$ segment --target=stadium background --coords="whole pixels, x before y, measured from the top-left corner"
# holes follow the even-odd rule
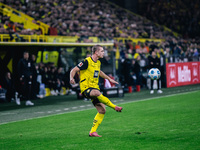
[[[146,72],[148,71],[148,55],[156,46],[157,50],[157,54],[163,61],[161,69],[162,75],[162,87],[166,87],[166,72],[165,63],[170,62],[199,61],[199,22],[199,6],[197,2],[193,1],[189,2],[186,0],[181,3],[180,1],[147,1],[143,0],[109,1],[66,1],[62,2],[58,0],[54,2],[52,1],[15,1],[11,0],[7,1],[2,0],[1,7],[1,65],[1,80],[7,71],[11,72],[16,83],[18,79],[16,66],[24,51],[27,50],[32,54],[37,55],[37,63],[43,62],[45,64],[52,62],[58,67],[63,67],[60,58],[61,52],[64,51],[67,53],[66,59],[68,64],[68,68],[72,67],[85,57],[91,43],[100,42],[114,43],[114,48],[108,47],[106,59],[103,62],[103,70],[123,82],[122,69],[122,64],[124,59],[123,52],[129,53],[131,59],[135,59],[139,53],[143,60],[140,61],[141,69],[144,79],[147,78]],[[59,18],[59,12],[61,9],[66,11],[67,16],[63,16]],[[185,12],[189,10],[195,11],[192,15]],[[101,12],[104,6],[107,8],[105,12]],[[87,15],[94,18],[89,21]],[[83,46],[78,43],[89,43]],[[74,15],[70,16],[70,11],[73,11]],[[137,53],[137,45],[141,49]],[[23,42],[30,42],[28,45]],[[146,85],[146,81],[144,81],[143,85]],[[89,8],[83,9],[84,6]],[[145,52],[146,46],[148,50]],[[131,52],[127,51],[131,48]],[[159,9],[155,10],[156,6]],[[54,24],[53,19],[56,20]],[[88,29],[85,27],[89,25]],[[64,2],[66,3],[63,7]],[[110,2],[115,2],[115,4]],[[51,6],[53,11],[51,11]]]
[[[28,51],[31,55],[33,54],[37,56],[35,64],[41,64],[57,68],[63,67],[63,75],[72,68],[88,54],[92,46],[98,43],[105,46],[105,57],[102,61],[102,70],[119,81],[125,92],[129,92],[127,83],[125,82],[124,69],[125,55],[128,54],[128,59],[135,61],[139,55],[142,59],[139,61],[142,78],[141,89],[145,90],[149,88],[149,80],[147,76],[148,69],[148,58],[152,51],[156,51],[157,55],[161,62],[161,84],[162,88],[192,84],[198,84],[200,81],[200,66],[198,62],[200,59],[199,53],[200,49],[199,38],[199,4],[195,1],[161,1],[132,0],[120,1],[83,1],[79,0],[69,1],[51,0],[47,1],[43,0],[42,1],[32,0],[28,1],[18,0],[17,1],[11,0],[1,0],[0,7],[1,18],[0,29],[1,37],[0,48],[0,84],[6,72],[11,72],[15,85],[17,91],[19,91],[19,79],[17,71],[17,66],[18,62],[22,57],[24,51]],[[136,90],[135,76],[131,67],[125,67],[133,78],[134,80],[132,85],[133,91]],[[71,90],[68,85],[63,85],[64,90]],[[102,79],[101,84],[102,89],[104,89],[104,82]],[[46,92],[50,90],[47,85]]]
[[[87,55],[92,46],[98,43],[105,46],[106,54],[102,62],[102,69],[120,82],[125,94],[118,97],[110,98],[112,102],[123,107],[123,111],[120,115],[107,108],[107,114],[98,132],[104,134],[102,139],[88,139],[88,131],[92,124],[92,120],[96,111],[90,101],[79,100],[73,92],[64,93],[64,95],[54,96],[46,89],[48,93],[44,99],[33,99],[35,105],[28,108],[22,98],[20,107],[13,101],[8,103],[4,99],[0,101],[0,146],[2,150],[15,149],[107,149],[174,149],[200,149],[199,144],[199,120],[200,60],[200,37],[200,16],[199,1],[191,0],[112,0],[108,1],[90,0],[0,0],[0,84],[6,72],[10,71],[17,90],[19,90],[19,78],[17,72],[17,63],[22,58],[24,50],[37,56],[36,64],[54,65],[50,67],[62,67],[68,71]],[[143,76],[141,91],[136,93],[134,84],[132,94],[123,80],[123,63],[125,59],[125,52],[130,60],[135,60],[140,54],[141,58],[140,62],[141,72]],[[147,73],[148,69],[148,57],[154,48],[162,63],[161,69],[162,73],[161,82],[163,94],[149,94]],[[64,90],[70,91],[70,87],[64,87]]]

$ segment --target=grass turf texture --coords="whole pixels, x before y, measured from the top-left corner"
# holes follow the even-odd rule
[[[200,135],[199,137],[200,129],[199,125],[200,123],[200,99],[199,101],[200,91],[179,95],[143,101],[133,102],[120,105],[124,108],[122,113],[118,113],[109,108],[108,108],[104,119],[97,132],[104,137],[100,138],[88,137],[89,131],[92,125],[92,121],[96,113],[95,109],[86,110],[41,118],[5,124],[0,125],[0,146],[1,150],[36,149],[48,150],[63,149],[72,149],[76,150],[87,149],[85,150],[94,149],[122,150],[135,149],[143,149],[141,150],[150,149],[154,150],[157,149],[164,149],[175,150],[179,149],[192,150],[200,149]]]

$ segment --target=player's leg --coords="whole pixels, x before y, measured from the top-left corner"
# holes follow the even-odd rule
[[[157,82],[157,86],[158,88],[157,89],[159,90],[156,92],[160,94],[164,92],[162,91],[160,85],[161,79],[158,79]]]
[[[105,113],[106,112],[105,105],[101,103],[96,103],[95,106],[98,112],[95,117],[93,123],[93,125],[89,134],[89,136],[94,137],[100,137],[102,136],[98,135],[96,131],[99,126],[103,120]],[[95,102],[92,103],[94,104]],[[92,100],[94,101],[96,100]]]
[[[96,97],[100,102],[112,108],[118,112],[121,112],[122,108],[123,107],[119,107],[115,105],[106,97],[102,94],[101,93],[100,91],[96,89],[92,89],[90,92],[90,96],[92,97]]]
[[[27,87],[27,91],[28,89],[27,93],[27,97],[29,101],[30,100],[31,92],[32,82],[30,78],[28,80]]]
[[[29,81],[29,78],[25,77],[23,79],[23,95],[26,101],[29,100],[30,100],[31,89],[31,85]]]
[[[153,94],[154,92],[153,88],[154,80],[151,80],[151,87],[150,94]]]
[[[27,78],[25,84],[26,84],[25,88],[26,88],[25,92],[26,90],[26,101],[25,105],[27,105],[28,107],[28,105],[32,106],[35,104],[30,101],[31,91],[31,85],[32,83],[30,78]]]

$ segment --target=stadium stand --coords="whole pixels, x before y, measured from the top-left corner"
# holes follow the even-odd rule
[[[191,0],[178,0],[174,1],[170,0],[145,0],[141,0],[140,3],[139,13],[149,19],[161,25],[164,25],[173,30],[181,34],[186,38],[190,37],[192,38],[199,37],[200,35],[200,26],[199,22],[200,18],[200,8],[199,1]]]
[[[116,69],[119,76],[120,76],[121,67],[125,58],[125,56],[128,52],[129,59],[136,59],[140,55],[141,59],[140,64],[142,70],[145,74],[147,71],[149,53],[154,50],[156,51],[158,57],[164,59],[164,62],[166,62],[200,61],[199,57],[200,45],[198,39],[183,39],[180,35],[165,27],[157,24],[158,23],[163,23],[163,21],[160,17],[171,7],[164,9],[165,11],[160,13],[160,9],[163,5],[159,7],[152,7],[156,10],[152,12],[157,13],[152,20],[156,22],[153,22],[147,19],[106,1],[88,0],[83,1],[79,0],[28,0],[30,1],[12,0],[7,1],[1,0],[0,1],[0,26],[1,41],[18,41],[41,42],[55,42],[59,43],[66,42],[97,42],[114,41],[114,50],[117,62]],[[45,64],[45,66],[41,67],[41,73],[44,73],[44,68],[47,67],[51,69],[56,66],[49,66],[49,64]],[[151,14],[147,8],[147,18],[151,19]],[[173,27],[177,25],[172,23],[173,26],[167,26],[170,24],[164,24],[168,27],[177,30]],[[53,92],[49,90],[45,93],[49,95]],[[106,62],[109,63],[109,57],[108,55]],[[155,3],[151,3],[147,6],[149,7]],[[46,84],[46,87],[53,86]],[[74,52],[74,48],[70,51]],[[195,4],[193,1],[191,5]],[[160,21],[154,20],[155,18]],[[56,94],[60,94],[58,91]],[[174,3],[176,2],[168,1]]]
[[[111,39],[114,37],[118,37],[149,38],[157,38],[161,39],[164,37],[173,35],[171,31],[168,31],[161,27],[148,20],[127,11],[115,5],[102,1],[81,1],[77,0],[71,1],[61,1],[57,0],[55,1],[51,0],[47,1],[43,0],[39,1],[31,0],[27,3],[25,2],[23,3],[19,0],[11,0],[5,4],[15,9],[28,15],[36,20],[44,23],[50,26],[49,30],[49,34],[53,35],[74,36],[79,36],[83,38],[94,37],[98,37],[103,40],[106,39]]]

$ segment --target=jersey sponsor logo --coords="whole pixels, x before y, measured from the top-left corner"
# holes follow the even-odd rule
[[[81,62],[77,65],[80,67],[84,66],[83,65],[83,63]]]
[[[97,78],[99,73],[98,69],[97,71],[96,69],[94,73],[94,78]]]

